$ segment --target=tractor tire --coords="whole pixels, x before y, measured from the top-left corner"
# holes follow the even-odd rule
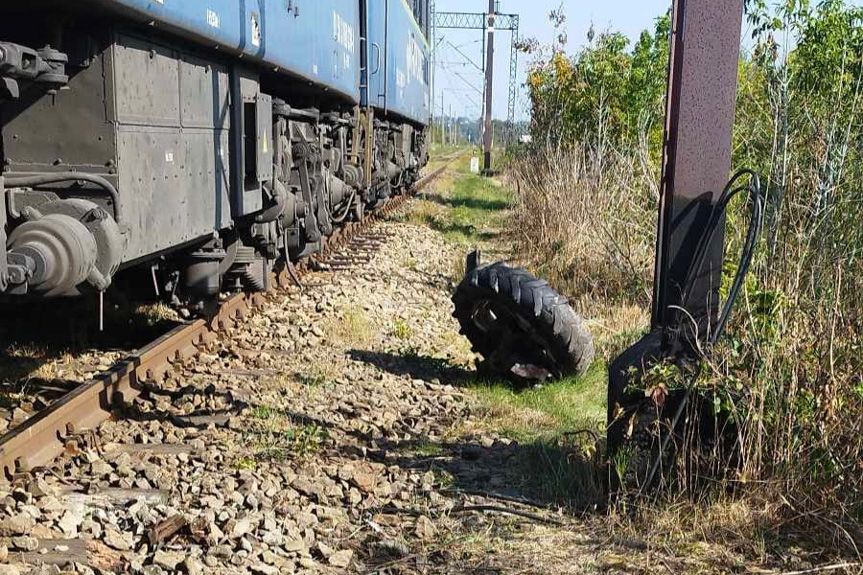
[[[509,377],[518,383],[530,383],[533,377],[512,372],[514,366],[526,364],[545,370],[554,379],[572,375],[583,376],[592,363],[595,352],[593,339],[582,318],[575,313],[566,300],[544,281],[536,278],[521,268],[515,268],[501,262],[470,270],[457,288],[452,299],[455,306],[454,316],[461,324],[461,332],[471,342],[473,351],[483,356],[494,370]]]

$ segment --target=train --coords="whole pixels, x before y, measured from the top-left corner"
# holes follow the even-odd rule
[[[0,9],[0,228],[6,248],[0,251],[0,296],[5,302],[102,294],[113,285],[142,285],[175,304],[201,309],[227,290],[267,291],[274,270],[320,252],[327,237],[347,222],[360,220],[412,186],[429,157],[430,0],[33,0],[7,3]]]

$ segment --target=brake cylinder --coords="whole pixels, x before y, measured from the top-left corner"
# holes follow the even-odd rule
[[[86,281],[96,267],[98,252],[96,240],[84,224],[73,218],[63,214],[50,214],[24,223],[13,230],[9,238],[9,252],[26,257],[30,271],[29,285],[31,290],[46,296],[60,296],[74,293],[76,286]]]

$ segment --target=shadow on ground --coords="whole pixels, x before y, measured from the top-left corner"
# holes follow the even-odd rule
[[[145,308],[137,307],[125,301],[115,301],[106,297],[104,330],[99,331],[98,306],[94,297],[48,300],[36,302],[0,305],[0,312],[4,319],[0,329],[0,381],[7,382],[0,385],[0,393],[27,393],[44,388],[49,394],[53,388],[72,386],[76,382],[53,378],[50,372],[40,372],[40,368],[71,354],[91,352],[131,351],[143,346],[177,326],[178,322],[149,313]]]
[[[377,442],[380,449],[370,456],[382,463],[426,471],[434,471],[444,485],[452,492],[479,493],[522,501],[531,501],[542,506],[561,506],[587,512],[604,507],[605,495],[603,469],[583,448],[592,438],[580,436],[565,436],[523,444],[503,438],[490,439],[488,434],[468,435],[456,440],[424,439],[396,442]],[[481,383],[476,372],[442,359],[412,354],[405,355],[352,349],[348,355],[354,360],[366,363],[392,374],[465,388]]]
[[[431,380],[436,379],[445,384],[460,386],[475,382],[476,378],[475,372],[453,364],[446,360],[415,354],[396,354],[384,352],[354,349],[349,351],[348,355],[352,360],[368,364],[388,373],[399,376],[409,376],[413,379]]]
[[[446,222],[432,221],[429,224],[434,230],[446,235],[458,235],[484,242],[488,242],[502,235],[497,231],[486,231],[478,229],[473,223],[461,223],[450,221]]]
[[[244,397],[239,397],[229,391],[218,390],[213,386],[203,389],[188,386],[175,390],[166,390],[153,385],[146,384],[141,387],[141,399],[146,401],[160,396],[172,402],[176,402],[187,399],[190,403],[197,399],[199,404],[210,398],[220,398],[225,407],[215,409],[203,407],[199,407],[180,415],[159,407],[146,410],[142,409],[142,403],[134,402],[124,405],[119,414],[123,419],[141,422],[168,422],[179,428],[190,428],[205,429],[212,425],[219,427],[227,426],[230,422],[232,417],[238,415],[248,408],[249,404]]]
[[[439,437],[424,437],[400,441],[388,441],[352,433],[375,447],[365,452],[365,457],[389,467],[395,466],[421,473],[433,472],[437,492],[468,505],[491,506],[529,512],[562,521],[561,531],[585,528],[578,520],[593,516],[597,518],[598,533],[569,542],[598,559],[600,568],[636,569],[662,555],[664,562],[683,572],[695,568],[722,571],[740,570],[740,557],[753,555],[757,543],[750,549],[725,548],[705,533],[702,541],[696,535],[682,543],[675,543],[658,554],[651,542],[664,535],[654,529],[646,540],[617,535],[607,527],[609,473],[614,473],[595,450],[600,438],[591,432],[561,433],[556,436],[523,443],[496,436],[493,432],[466,429]],[[392,374],[466,388],[483,383],[475,372],[436,358],[355,350],[349,353],[352,359],[369,363]],[[821,552],[805,534],[789,525],[778,529],[765,518],[752,515],[751,524],[737,526],[746,532],[762,533],[762,543],[770,549],[764,563],[780,565],[790,549],[810,549],[814,557]],[[534,519],[493,514],[494,518],[465,517],[463,528],[487,538],[490,530],[501,530],[501,540],[511,540],[513,530],[520,531],[523,524]],[[660,511],[667,495],[673,502],[675,495],[659,494],[644,502],[645,516],[631,520],[650,523],[652,514]],[[496,562],[481,565],[480,572],[501,573],[518,571]],[[412,436],[411,421],[395,423],[395,435]],[[692,557],[684,548],[704,542],[706,551]],[[445,572],[476,572],[477,564],[475,559],[462,570]],[[454,428],[461,422],[448,420],[448,414],[441,413],[444,424]],[[638,510],[641,502],[627,499],[626,509]],[[412,513],[410,509],[391,509],[391,513]],[[707,496],[709,487],[695,497]],[[625,557],[617,566],[615,557]]]

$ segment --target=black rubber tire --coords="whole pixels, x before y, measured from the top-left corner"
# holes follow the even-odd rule
[[[584,375],[592,363],[595,353],[593,339],[582,318],[575,313],[564,297],[559,294],[545,281],[534,277],[524,269],[511,267],[502,262],[477,268],[469,272],[457,288],[452,299],[455,306],[454,316],[461,324],[461,333],[469,339],[475,352],[488,359],[502,343],[495,333],[482,330],[473,317],[479,303],[487,302],[504,309],[521,323],[530,326],[532,339],[538,341],[549,357],[544,367],[558,377],[573,375]]]

